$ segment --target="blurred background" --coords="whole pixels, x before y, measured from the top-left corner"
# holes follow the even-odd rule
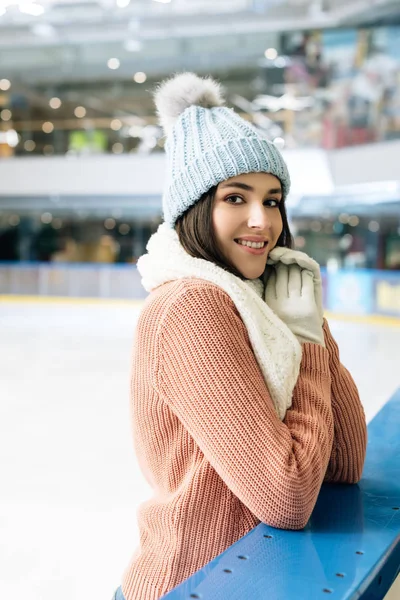
[[[372,307],[364,297],[356,311],[385,313],[400,316],[399,279],[389,276],[400,269],[400,181],[398,171],[400,151],[400,4],[396,1],[284,0],[0,0],[0,293],[94,296],[139,297],[143,294],[133,266],[161,219],[161,196],[164,177],[163,140],[150,93],[161,79],[184,69],[221,79],[231,105],[283,151],[294,182],[287,206],[297,248],[308,252],[333,275],[343,269],[368,269]],[[333,310],[340,308],[326,289],[326,301]],[[342,278],[336,278],[334,289],[340,289]]]
[[[131,441],[129,406],[129,367],[135,325],[145,293],[135,264],[161,220],[161,198],[164,180],[163,140],[150,93],[163,78],[186,70],[217,77],[226,89],[227,103],[281,149],[291,174],[293,188],[286,204],[297,249],[310,253],[322,266],[326,313],[341,350],[341,358],[356,380],[369,421],[400,384],[400,2],[393,0],[0,0],[0,366],[2,387],[0,453],[4,482],[0,504],[0,562],[7,566],[0,580],[0,596],[33,600],[109,600],[138,541],[136,507],[152,493],[137,464]]]

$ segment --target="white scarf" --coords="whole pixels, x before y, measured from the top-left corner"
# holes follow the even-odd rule
[[[292,405],[292,394],[298,377],[302,352],[300,344],[286,325],[272,311],[263,299],[264,286],[260,279],[244,281],[207,260],[191,257],[181,245],[176,231],[163,222],[151,237],[146,247],[149,252],[138,259],[137,267],[142,277],[142,285],[148,292],[168,281],[184,278],[199,278],[210,282],[221,288],[229,295],[236,307],[247,329],[252,348],[275,406],[278,415],[281,420],[285,417],[286,411]]]

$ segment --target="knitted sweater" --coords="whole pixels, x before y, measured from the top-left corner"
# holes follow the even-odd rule
[[[337,346],[324,322],[326,348],[312,343],[304,343],[300,372],[293,394],[293,402],[283,421],[278,418],[263,377],[251,347],[247,331],[230,297],[219,287],[200,279],[182,279],[159,286],[147,298],[136,327],[131,380],[131,409],[135,450],[141,469],[154,491],[154,496],[140,506],[137,513],[140,536],[140,544],[123,576],[122,590],[126,600],[157,600],[217,556],[261,522],[277,528],[298,529],[304,528],[315,505],[322,481],[357,482],[361,476],[366,450],[366,422],[355,384],[346,369],[340,364]]]

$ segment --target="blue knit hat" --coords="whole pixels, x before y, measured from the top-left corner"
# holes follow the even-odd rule
[[[263,172],[273,174],[280,180],[284,199],[290,191],[290,179],[287,167],[280,152],[273,143],[263,138],[252,125],[240,117],[230,108],[223,106],[221,87],[216,81],[210,78],[203,79],[192,73],[183,73],[163,82],[155,93],[155,102],[160,122],[167,137],[165,147],[167,158],[167,178],[163,198],[164,221],[173,228],[179,217],[198,201],[202,195],[221,182],[237,175],[254,172]]]

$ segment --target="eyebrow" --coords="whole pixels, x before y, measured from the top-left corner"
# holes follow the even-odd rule
[[[241,182],[234,182],[230,183],[226,183],[222,185],[220,185],[220,188],[237,188],[242,189],[246,191],[254,192],[255,190],[253,187]],[[269,190],[266,192],[269,194],[281,194],[282,196],[282,189],[280,188],[273,188]]]

